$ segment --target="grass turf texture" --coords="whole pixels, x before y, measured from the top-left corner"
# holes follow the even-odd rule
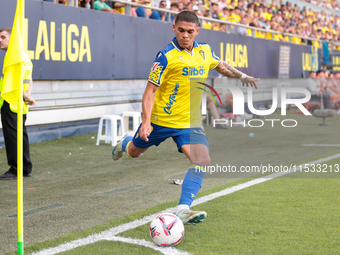
[[[95,146],[95,134],[78,136],[31,145],[31,153],[34,166],[33,177],[24,179],[24,212],[47,206],[61,204],[65,206],[26,216],[24,220],[25,253],[49,247],[53,247],[61,243],[102,231],[108,228],[146,216],[176,205],[180,194],[180,186],[167,184],[167,180],[176,176],[184,176],[190,164],[183,154],[178,154],[175,144],[170,139],[158,147],[151,147],[140,159],[132,160],[125,157],[114,163],[111,158],[112,147],[103,143],[99,146]],[[231,128],[227,130],[216,130],[210,126],[205,128],[209,140],[212,163],[242,165],[260,165],[261,163],[282,164],[309,162],[315,159],[334,154],[339,151],[339,147],[303,147],[302,144],[340,144],[340,139],[337,134],[340,120],[338,117],[326,119],[332,125],[325,127],[318,126],[320,119],[290,113],[286,118],[298,119],[298,127],[289,129],[279,126],[271,127],[267,125],[262,128]],[[17,239],[16,232],[17,219],[8,216],[16,214],[16,181],[1,181],[0,190],[2,201],[0,221],[0,236],[7,241],[0,246],[0,255],[16,250]],[[216,176],[208,175],[198,196],[224,188],[232,180],[228,175]],[[5,149],[0,149],[0,162],[6,162]],[[280,118],[276,112],[271,118]],[[256,137],[249,137],[250,132],[254,133]],[[208,221],[212,214],[208,209]],[[332,176],[339,177],[340,173]],[[293,177],[299,173],[288,176]],[[97,251],[93,254],[101,254]]]
[[[52,240],[47,241],[30,246],[25,249],[26,253],[29,253],[50,247],[54,247],[60,244],[74,240],[79,238],[83,238],[96,233],[100,233],[100,232],[119,225],[156,213],[163,210],[167,208],[173,207],[177,205],[177,201],[174,201],[162,204],[161,204],[132,214],[115,220],[113,220],[106,224],[97,226],[79,233],[71,233],[63,237]],[[201,192],[198,194],[197,198],[216,192],[220,191],[227,188],[251,180],[249,179],[243,179],[241,180],[233,181],[233,182]],[[65,253],[76,254],[84,254],[81,252],[79,253],[84,247],[79,247],[78,249],[72,250]],[[104,251],[100,251],[99,254],[123,254],[125,253],[113,253],[112,249],[109,253],[105,253]],[[140,251],[140,249],[128,248],[128,253],[135,251]],[[91,248],[91,253],[87,254],[97,254],[99,250],[95,251]],[[134,245],[122,244],[123,245],[128,245],[124,247],[134,247]],[[93,245],[88,245],[85,247],[89,247]],[[151,251],[146,248],[142,248],[149,251]],[[9,254],[13,255],[16,253],[11,253]],[[153,252],[158,253],[158,252],[151,250]],[[105,243],[104,241],[99,243]],[[94,247],[98,247],[95,244]],[[87,252],[86,248],[84,252]],[[119,243],[117,242],[111,242],[114,243]]]
[[[280,178],[265,182],[197,206],[195,210],[204,210],[208,211],[208,217],[202,224],[195,226],[186,226],[184,240],[175,248],[195,254],[337,254],[340,248],[338,238],[340,231],[338,226],[339,222],[340,198],[338,194],[338,188],[340,184],[340,179],[322,179],[318,178],[302,179]],[[149,240],[148,232],[149,224],[121,234],[123,236]]]
[[[195,254],[326,254],[336,254],[340,246],[337,241],[339,233],[338,225],[339,221],[338,212],[340,208],[340,199],[337,194],[340,178],[297,178],[301,173],[292,173],[296,178],[282,178],[271,180],[197,206],[195,209],[206,210],[210,216],[203,223],[197,226],[186,226],[184,239],[176,248]],[[102,241],[97,243],[77,248],[60,254],[68,255],[75,254],[159,254],[159,252],[140,246],[117,242]],[[50,247],[95,233],[154,213],[174,205],[174,203],[166,203],[128,216],[104,225],[76,234],[71,234],[66,237],[32,246],[25,250],[28,252],[36,251],[42,248]],[[149,223],[133,230],[123,232],[120,236],[149,240]],[[250,180],[251,179],[241,179],[201,193],[198,197],[204,196]],[[338,160],[334,160],[324,163],[330,165],[337,164]]]
[[[61,253],[59,254],[73,254],[77,255],[82,254],[80,255],[109,254],[113,255],[126,254],[151,255],[162,254],[161,252],[153,250],[153,249],[137,245],[119,242],[101,241],[91,245],[87,245],[82,247],[80,247],[72,251]]]
[[[340,184],[340,179],[336,178],[277,178],[213,200],[195,207],[194,209],[208,211],[208,217],[203,223],[196,226],[189,225],[185,226],[185,235],[183,241],[175,248],[195,254],[337,254],[340,247],[338,240],[340,232],[338,227],[339,219],[338,212],[340,208],[340,198],[337,191]],[[159,254],[155,251],[151,252],[149,248],[137,248],[130,244],[122,244],[118,242],[100,242],[75,249],[61,254],[65,255],[86,254],[109,254]],[[135,229],[123,232],[120,236],[149,240],[149,223]],[[220,190],[222,187],[201,193],[203,195]],[[339,160],[333,160],[325,163],[329,165],[336,164]],[[240,181],[224,185],[224,188],[240,182]],[[300,175],[298,172],[291,175]],[[117,243],[117,247],[113,245]]]

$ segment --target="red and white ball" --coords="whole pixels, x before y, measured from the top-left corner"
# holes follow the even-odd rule
[[[162,246],[174,246],[178,244],[182,239],[184,235],[184,226],[180,218],[173,214],[169,213],[165,213],[158,215],[155,219],[151,221],[150,228],[150,235],[155,244]]]

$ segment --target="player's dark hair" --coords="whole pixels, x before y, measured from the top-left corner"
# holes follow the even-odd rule
[[[179,21],[189,22],[190,23],[195,23],[198,27],[199,25],[199,21],[197,15],[195,13],[188,11],[183,11],[179,13],[176,18],[175,23],[175,24]]]
[[[7,32],[10,36],[11,34],[12,29],[10,27],[6,27],[1,29],[0,28],[0,32]]]

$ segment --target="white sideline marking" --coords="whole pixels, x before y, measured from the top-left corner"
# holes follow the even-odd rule
[[[340,144],[302,144],[302,146],[323,146],[327,147],[330,146],[328,147],[336,146],[340,146]]]
[[[162,247],[158,246],[152,242],[151,241],[147,241],[143,239],[137,239],[124,237],[118,236],[114,236],[108,241],[117,241],[134,244],[140,245],[145,247],[155,249],[153,250],[160,251],[162,254],[167,255],[188,255],[189,253],[182,251],[179,250],[173,247]]]
[[[75,248],[97,242],[103,240],[110,240],[119,241],[137,244],[141,243],[140,245],[146,246],[149,242],[141,240],[135,239],[130,239],[116,236],[116,235],[129,230],[136,228],[149,222],[159,214],[168,212],[175,213],[176,207],[172,207],[165,210],[152,215],[146,216],[144,218],[132,221],[118,226],[96,234],[91,235],[85,238],[78,239],[67,243],[62,244],[56,247],[52,248],[45,249],[31,254],[34,255],[52,255],[67,251]],[[276,173],[244,183],[223,190],[197,199],[193,202],[192,206],[198,205],[212,200],[219,197],[230,194],[257,184],[295,172],[299,172],[299,170],[305,168],[305,165],[316,164],[335,159],[340,157],[340,153],[334,155],[307,163],[290,169],[286,172],[280,172]],[[153,249],[159,248],[162,251],[166,248],[153,245],[149,247]],[[182,252],[172,247],[173,251]],[[190,254],[185,252],[184,252],[176,254]]]

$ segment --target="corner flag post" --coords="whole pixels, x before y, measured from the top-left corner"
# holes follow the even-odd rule
[[[17,83],[18,89],[18,102],[17,125],[17,185],[17,193],[18,215],[18,255],[24,255],[24,238],[23,222],[24,224],[23,215],[23,94],[24,62],[20,62],[21,68],[19,83]],[[24,26],[25,4],[25,0],[18,0],[17,6],[17,10],[19,18],[18,18],[20,30],[21,40],[21,45],[22,45],[24,33]]]
[[[4,75],[1,95],[4,100],[10,104],[10,108],[17,112],[17,203],[18,211],[17,215],[18,219],[18,255],[24,255],[23,225],[23,114],[23,85],[25,54],[23,47],[24,24],[25,0],[17,0],[17,5],[12,30],[10,39],[3,65],[3,71]]]

